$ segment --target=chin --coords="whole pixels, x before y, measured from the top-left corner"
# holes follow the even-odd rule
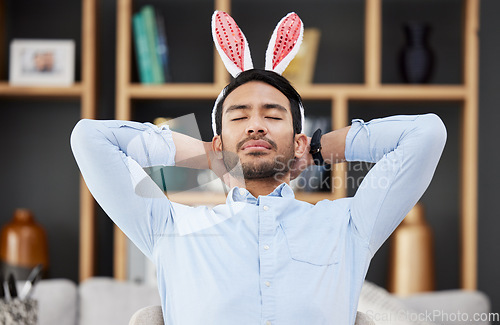
[[[252,151],[245,154],[245,155],[257,157],[270,155],[269,154],[269,153],[264,151]]]

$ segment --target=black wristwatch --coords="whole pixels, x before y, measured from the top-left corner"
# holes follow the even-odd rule
[[[321,153],[321,139],[322,133],[321,129],[317,129],[313,134],[312,139],[311,137],[310,149],[309,153],[312,155],[315,165],[321,166],[324,165],[324,160]]]

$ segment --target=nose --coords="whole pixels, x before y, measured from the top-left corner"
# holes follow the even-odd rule
[[[248,119],[248,123],[245,131],[247,135],[258,134],[262,135],[266,135],[268,132],[264,119],[260,116],[253,116]]]

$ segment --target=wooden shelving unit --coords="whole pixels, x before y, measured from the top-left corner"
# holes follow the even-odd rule
[[[349,125],[348,114],[350,100],[383,101],[399,100],[410,101],[458,101],[462,103],[461,118],[460,198],[461,242],[461,288],[466,289],[476,289],[477,283],[477,165],[478,127],[478,46],[479,0],[463,0],[463,85],[390,85],[381,83],[381,30],[382,0],[365,0],[365,84],[326,84],[305,86],[298,89],[304,99],[313,100],[330,100],[332,104],[331,109],[332,129],[338,129]],[[147,86],[131,82],[132,36],[131,30],[132,0],[118,0],[117,19],[117,50],[116,119],[131,120],[131,99],[208,99],[215,100],[220,91],[229,82],[229,76],[217,54],[214,57],[214,82],[206,84],[170,84]],[[121,231],[115,226],[114,275],[117,279],[125,280],[127,276],[126,272],[127,240]],[[191,192],[168,194],[173,201],[186,204],[214,204],[226,202],[224,195],[202,192],[195,194]],[[297,193],[297,198],[314,203],[322,199],[336,199],[346,196],[346,189],[339,189],[332,193],[320,194]],[[346,180],[346,163],[334,165],[333,175],[335,179]],[[230,12],[231,4],[230,0],[215,0],[215,9]]]
[[[0,98],[24,98],[47,99],[70,98],[81,100],[81,118],[96,119],[96,28],[97,24],[96,15],[97,0],[82,0],[82,24],[81,28],[82,42],[81,65],[82,69],[81,74],[82,80],[68,87],[31,87],[11,86],[7,81],[0,81]],[[95,242],[94,238],[95,202],[82,177],[80,177],[80,255],[79,276],[81,281],[94,274],[94,254]],[[4,22],[6,14],[4,1],[0,0],[0,22]],[[4,48],[0,48],[0,60],[6,60],[8,51]],[[0,39],[2,45],[6,37],[3,25],[0,31]],[[1,80],[5,80],[6,72],[0,71]]]
[[[0,96],[7,97],[35,97],[72,98],[80,98],[83,92],[82,83],[76,83],[71,86],[67,87],[34,87],[12,86],[7,82],[0,82]]]

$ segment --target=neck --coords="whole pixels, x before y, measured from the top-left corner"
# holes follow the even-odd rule
[[[241,188],[245,188],[256,198],[260,195],[264,196],[269,194],[273,192],[275,188],[284,182],[290,185],[290,175],[288,174],[280,178],[274,177],[254,179],[245,179],[230,177],[229,184],[226,182],[231,188],[237,186]]]
[[[260,195],[264,196],[269,194],[273,192],[275,188],[281,184],[281,183],[285,182],[289,185],[289,181],[282,180],[284,181],[278,181],[273,178],[269,179],[261,179],[245,180],[245,187],[256,199]]]

